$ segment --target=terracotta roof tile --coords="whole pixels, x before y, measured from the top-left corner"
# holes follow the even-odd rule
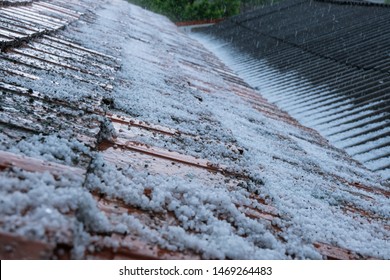
[[[11,35],[2,41],[0,90],[0,209],[1,213],[0,256],[4,259],[74,259],[175,259],[296,258],[361,259],[390,257],[381,246],[386,242],[388,214],[383,206],[389,195],[385,186],[367,170],[330,144],[315,131],[307,128],[266,100],[201,45],[176,29],[174,25],[164,18],[122,2],[104,4],[107,10],[99,10],[96,1],[38,1],[23,8],[32,11],[24,16],[9,7],[1,7],[0,32],[34,33],[23,38],[23,44]],[[49,11],[41,25],[33,18]],[[122,21],[119,13],[131,13],[131,17]],[[374,243],[370,243],[363,237],[371,233]],[[60,25],[68,26],[64,32],[55,32]],[[71,21],[78,20],[84,24],[69,25]],[[126,38],[129,24],[132,28],[131,36]],[[348,230],[352,231],[351,241],[347,238]]]

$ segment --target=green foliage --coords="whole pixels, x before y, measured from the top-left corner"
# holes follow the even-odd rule
[[[240,9],[240,0],[128,0],[131,2],[153,11],[167,16],[174,21],[185,21],[207,19],[214,19],[228,17],[239,13]]]
[[[158,13],[165,15],[175,22],[209,19],[216,19],[223,18],[238,14],[241,11],[246,11],[266,4],[270,4],[281,0],[128,0],[128,1]],[[389,2],[390,0],[384,0]]]

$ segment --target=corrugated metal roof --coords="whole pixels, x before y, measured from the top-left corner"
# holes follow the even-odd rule
[[[2,31],[25,29],[45,32],[26,37],[18,44],[19,37],[6,37],[0,57],[0,180],[0,255],[2,259],[79,258],[117,259],[246,258],[332,258],[351,259],[389,257],[384,245],[389,235],[388,218],[385,202],[389,199],[388,187],[370,172],[333,147],[315,131],[305,127],[257,94],[251,87],[202,46],[181,32],[168,20],[121,1],[110,3],[87,1],[41,1],[25,7],[32,15],[27,17],[9,7],[0,8],[0,13],[9,14],[9,21]],[[46,12],[48,5],[56,12],[46,14],[44,26],[34,19]],[[64,32],[55,31],[61,26],[68,26]]]
[[[364,2],[340,1],[309,1],[290,0],[264,7],[253,12],[235,17],[207,30],[213,36],[228,43],[220,49],[234,48],[237,52],[230,65],[266,98],[291,114],[305,124],[318,130],[338,147],[345,149],[349,154],[386,178],[390,178],[389,137],[389,85],[390,57],[389,53],[390,39],[389,26],[390,20],[389,5]]]

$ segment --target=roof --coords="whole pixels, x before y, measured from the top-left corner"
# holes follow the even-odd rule
[[[390,57],[389,53],[390,39],[390,5],[363,2],[343,1],[318,1],[286,0],[274,5],[269,5],[249,13],[237,16],[204,31],[215,39],[224,41],[226,43],[214,42],[214,48],[226,52],[232,50],[226,63],[267,99],[285,110],[302,123],[317,130],[336,146],[345,150],[354,158],[385,178],[390,179],[390,131],[389,120]]]
[[[0,95],[0,255],[2,259],[77,259],[199,259],[332,259],[389,258],[389,189],[385,182],[340,150],[333,147],[315,131],[303,126],[261,96],[201,44],[180,31],[167,19],[122,1],[67,1],[54,0],[38,2],[24,7],[1,7],[0,27],[2,38]]]

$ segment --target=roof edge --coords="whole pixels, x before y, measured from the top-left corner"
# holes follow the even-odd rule
[[[31,0],[28,0],[15,2],[9,1],[5,0],[7,1],[0,1],[0,7],[21,6],[25,6],[30,5],[35,1]]]
[[[317,2],[322,2],[334,4],[343,5],[348,5],[367,6],[376,6],[389,8],[390,6],[389,4],[383,3],[377,3],[365,1],[347,0],[313,0]]]

